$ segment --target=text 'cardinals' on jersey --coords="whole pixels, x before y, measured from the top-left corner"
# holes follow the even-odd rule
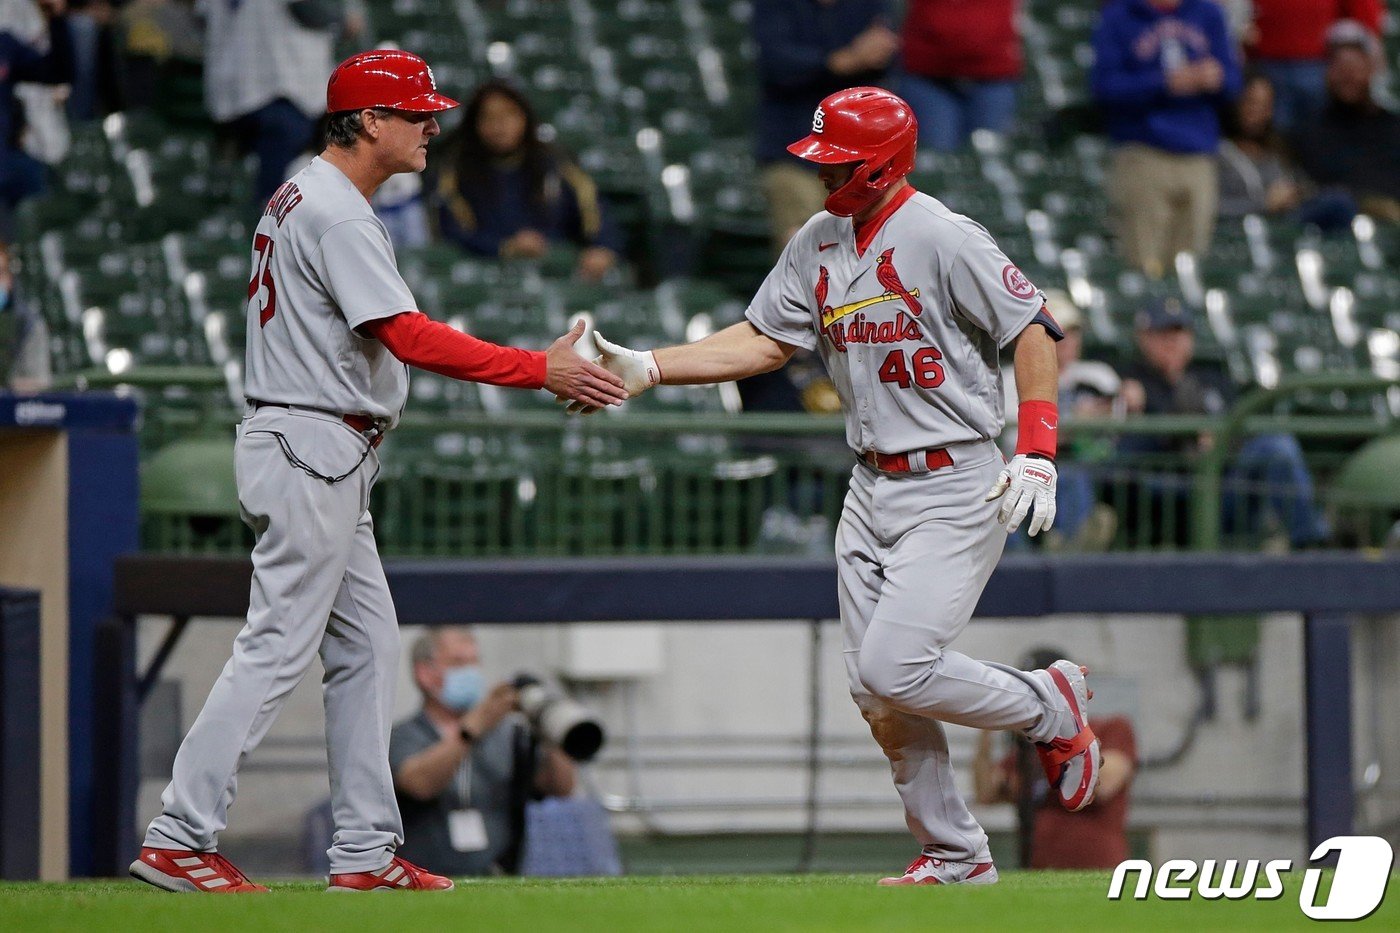
[[[999,352],[1043,310],[1044,295],[1017,269],[980,225],[917,191],[886,218],[865,250],[858,253],[851,221],[824,212],[815,215],[789,243],[747,310],[747,318],[761,331],[778,340],[821,352],[847,415],[847,440],[853,450],[908,451],[997,437],[1004,423]]]

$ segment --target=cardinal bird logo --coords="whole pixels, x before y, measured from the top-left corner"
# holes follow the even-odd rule
[[[819,312],[827,309],[827,300],[829,288],[829,273],[827,267],[819,266],[819,277],[814,290]]]
[[[876,275],[879,282],[886,290],[886,294],[895,295],[901,298],[915,317],[920,316],[922,309],[914,294],[905,288],[893,264],[894,246],[880,254],[876,261]]]

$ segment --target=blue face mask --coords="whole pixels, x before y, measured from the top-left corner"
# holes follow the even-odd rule
[[[463,665],[449,668],[444,673],[442,690],[438,699],[446,706],[457,712],[464,712],[470,709],[480,701],[485,691],[485,680],[479,665]]]

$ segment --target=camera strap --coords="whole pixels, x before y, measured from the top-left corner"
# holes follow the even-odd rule
[[[472,757],[473,749],[469,748],[466,755],[457,770],[455,777],[458,805],[462,809],[470,808],[471,802],[471,783],[473,766]]]

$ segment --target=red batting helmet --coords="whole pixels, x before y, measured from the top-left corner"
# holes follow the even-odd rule
[[[399,50],[374,50],[356,54],[340,64],[331,75],[327,89],[327,113],[379,107],[402,111],[425,112],[445,111],[459,106],[458,102],[438,93],[431,69],[423,59],[411,53]]]
[[[848,181],[826,198],[825,209],[838,216],[852,216],[877,200],[879,196],[914,168],[917,137],[917,122],[909,105],[893,93],[874,87],[856,87],[837,92],[824,99],[815,111],[811,134],[787,147],[790,153],[805,160],[825,164],[860,162]]]

